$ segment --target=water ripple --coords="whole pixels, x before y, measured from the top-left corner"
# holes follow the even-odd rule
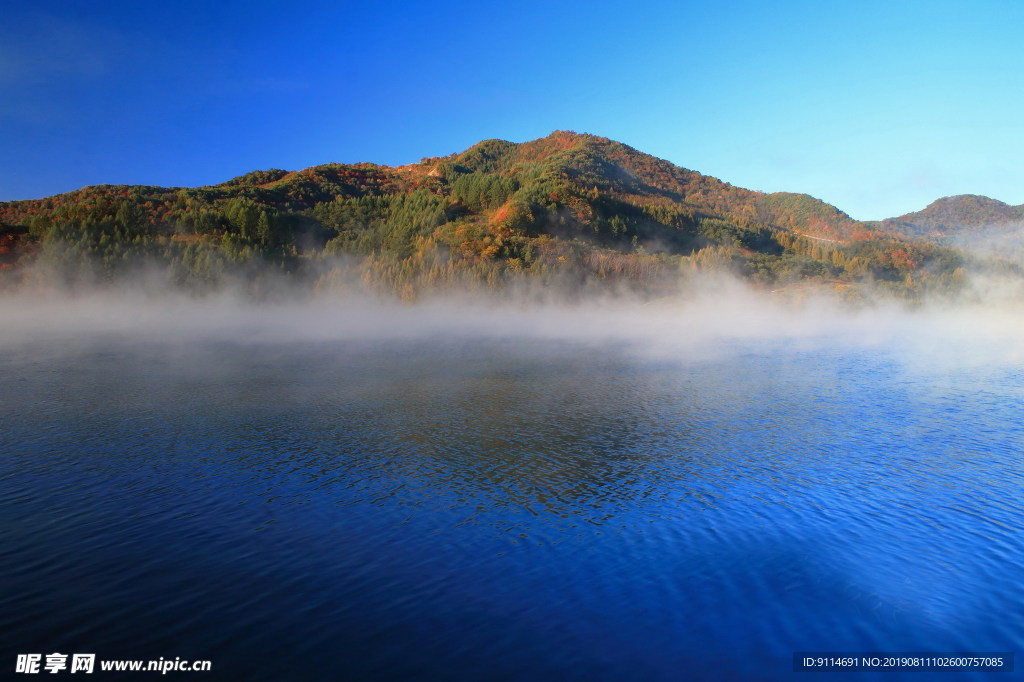
[[[2,362],[5,384],[20,387],[0,397],[6,427],[0,474],[0,566],[7,589],[0,595],[0,619],[9,652],[92,651],[109,658],[208,657],[235,679],[305,679],[346,676],[356,679],[679,679],[682,670],[710,679],[757,679],[787,672],[794,650],[1010,650],[1024,641],[1018,568],[1024,564],[1022,434],[1017,418],[1022,374],[987,366],[930,371],[875,348],[759,346],[729,349],[712,359],[641,358],[613,348],[536,343],[438,344],[215,344],[193,350],[119,345],[110,341],[38,362],[25,350]]]

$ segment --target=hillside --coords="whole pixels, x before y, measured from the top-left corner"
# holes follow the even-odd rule
[[[956,282],[957,253],[925,242],[908,240],[855,220],[836,208],[804,194],[755,192],[678,166],[606,138],[561,131],[524,144],[488,139],[462,152],[403,166],[325,164],[299,171],[258,170],[220,184],[194,188],[100,185],[48,198],[0,203],[0,263],[8,283],[19,283],[40,264],[68,285],[115,280],[145,265],[164,270],[177,285],[202,288],[216,285],[230,276],[256,277],[265,268],[317,286],[351,280],[412,298],[425,290],[472,282],[493,286],[525,277],[540,284],[599,283],[649,288],[701,269],[725,268],[768,287],[807,280],[846,285],[870,280],[909,292]]]
[[[983,228],[1007,226],[1024,222],[1024,206],[1012,206],[998,200],[976,195],[958,195],[938,199],[922,210],[882,221],[878,225],[879,229],[908,237],[940,238],[978,230]]]

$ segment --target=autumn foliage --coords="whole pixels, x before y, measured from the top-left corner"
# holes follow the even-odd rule
[[[38,200],[0,203],[0,267],[11,269],[38,262],[51,265],[70,282],[113,280],[144,262],[183,286],[208,286],[228,276],[267,270],[321,285],[348,279],[332,272],[342,260],[356,270],[359,284],[412,297],[425,290],[474,284],[493,286],[524,278],[537,282],[582,281],[655,288],[695,269],[724,268],[768,286],[809,279],[826,282],[888,281],[897,287],[947,278],[960,264],[954,251],[894,235],[876,225],[859,223],[837,209],[804,194],[754,192],[678,166],[605,138],[559,130],[548,137],[520,144],[488,139],[460,153],[399,167],[329,164],[296,171],[275,169],[251,172],[218,185],[190,188],[103,185]]]

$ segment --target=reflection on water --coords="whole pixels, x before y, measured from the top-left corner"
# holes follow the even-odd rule
[[[3,360],[2,554],[4,654],[80,650],[108,658],[210,658],[216,672],[233,679],[776,679],[789,676],[794,650],[1004,651],[1019,648],[1024,632],[1018,573],[1023,562],[1020,396],[1024,381],[1014,368],[910,366],[883,349],[739,345],[703,359],[641,358],[614,347],[466,339],[456,342],[132,345],[108,339],[68,352],[36,347]]]

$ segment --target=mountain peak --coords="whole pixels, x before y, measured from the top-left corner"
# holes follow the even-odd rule
[[[882,226],[886,229],[900,234],[918,236],[924,235],[939,236],[954,234],[966,230],[971,231],[990,226],[1006,225],[1024,220],[1024,212],[1021,207],[1016,207],[983,195],[961,194],[937,199],[921,210],[883,221]]]
[[[938,198],[918,213],[922,213],[931,210],[937,210],[949,207],[955,207],[959,208],[968,207],[974,207],[998,210],[1005,208],[1010,208],[1010,206],[1004,202],[983,195],[967,194],[961,194]]]

